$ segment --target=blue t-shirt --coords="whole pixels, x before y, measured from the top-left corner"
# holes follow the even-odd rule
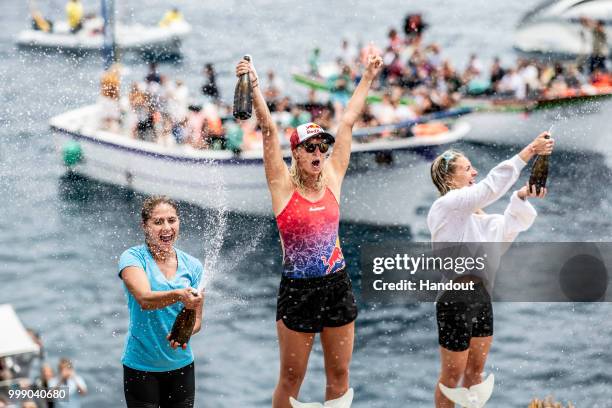
[[[179,369],[193,362],[194,358],[190,345],[184,350],[180,347],[174,350],[170,346],[166,337],[171,330],[176,317],[183,307],[182,303],[178,302],[164,308],[153,310],[143,310],[124,284],[124,289],[127,297],[130,320],[122,361],[125,366],[137,370],[158,372]],[[129,266],[141,267],[145,272],[149,281],[152,291],[166,291],[183,288],[192,287],[196,288],[199,284],[203,274],[203,267],[200,261],[180,250],[175,248],[178,262],[177,272],[174,278],[169,280],[165,277],[158,267],[146,245],[140,245],[128,249],[121,255],[118,266],[120,278],[123,269]]]

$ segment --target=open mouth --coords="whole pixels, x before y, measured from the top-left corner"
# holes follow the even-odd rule
[[[166,243],[170,243],[172,242],[174,238],[174,234],[162,234],[164,235],[160,235],[160,241]]]
[[[319,169],[321,164],[321,160],[320,159],[316,159],[311,162],[312,166],[316,169]]]

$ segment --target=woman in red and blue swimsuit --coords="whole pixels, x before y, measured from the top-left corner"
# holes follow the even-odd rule
[[[349,164],[353,126],[364,108],[369,88],[383,66],[380,56],[370,56],[360,83],[354,92],[343,115],[335,138],[314,122],[299,125],[291,137],[292,161],[290,169],[284,162],[276,128],[260,89],[256,72],[251,63],[243,60],[237,65],[236,72],[238,76],[249,73],[253,89],[253,102],[259,125],[262,130],[264,167],[283,248],[283,273],[277,303],[277,328],[280,351],[280,377],[273,396],[273,408],[290,408],[290,397],[296,398],[306,371],[309,356],[316,333],[320,333],[325,362],[326,386],[325,399],[329,401],[347,396],[349,392],[349,367],[353,349],[354,327],[357,311],[350,280],[346,270],[338,236],[339,216],[339,201],[342,181]],[[327,154],[333,144],[333,153]]]

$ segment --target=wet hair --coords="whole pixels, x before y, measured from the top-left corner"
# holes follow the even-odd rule
[[[450,149],[440,155],[433,161],[430,169],[432,181],[442,196],[449,192],[452,188],[450,181],[451,177],[455,170],[456,166],[455,164],[458,158],[466,156],[461,151]]]
[[[306,187],[304,183],[304,178],[296,159],[292,156],[290,169],[289,170],[290,176],[297,189],[301,191],[305,191]],[[318,176],[317,180],[315,183],[315,189],[319,191],[325,187],[327,181],[323,171],[321,171]]]
[[[161,204],[165,204],[169,205],[174,208],[178,217],[179,213],[179,209],[177,203],[167,196],[161,195],[159,196],[152,196],[146,199],[143,203],[141,214],[142,223],[145,224],[151,217],[153,212],[157,206]]]

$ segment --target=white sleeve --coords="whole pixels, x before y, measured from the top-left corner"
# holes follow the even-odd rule
[[[80,387],[86,392],[87,392],[87,386],[84,380],[81,376],[77,375],[75,375],[74,378],[76,384]]]
[[[511,197],[510,203],[504,212],[503,233],[503,241],[508,242],[514,241],[514,240],[520,232],[527,230],[533,223],[537,215],[537,213],[533,206],[526,200],[521,200],[518,196],[516,190]]]
[[[466,213],[471,213],[478,209],[482,209],[494,202],[505,194],[514,184],[518,178],[522,169],[527,165],[517,154],[510,159],[502,162],[493,168],[483,180],[471,186],[453,190],[446,194],[444,199],[445,205],[454,210]]]

